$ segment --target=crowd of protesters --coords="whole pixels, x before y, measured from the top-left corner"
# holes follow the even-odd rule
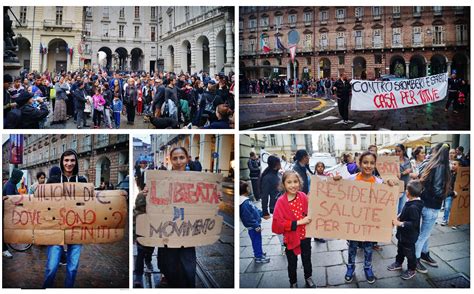
[[[234,106],[234,73],[227,74],[221,73],[211,76],[204,72],[194,74],[165,72],[149,73],[97,70],[85,70],[53,74],[47,71],[43,73],[22,71],[17,78],[5,73],[4,78],[4,127],[12,129],[45,128],[55,124],[65,124],[72,119],[79,128],[87,127],[100,128],[118,128],[125,123],[133,126],[138,116],[156,128],[232,128],[234,124],[233,120]]]

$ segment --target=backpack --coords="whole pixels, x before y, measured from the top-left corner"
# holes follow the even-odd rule
[[[161,117],[169,117],[169,107],[167,101],[166,101],[162,104],[161,111]]]
[[[325,84],[325,88],[330,88],[331,84],[330,80],[326,80]]]
[[[21,110],[18,108],[13,108],[7,113],[5,123],[4,129],[16,129],[20,127],[21,121]]]

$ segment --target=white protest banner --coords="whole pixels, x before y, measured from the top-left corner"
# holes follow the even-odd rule
[[[147,205],[146,214],[138,215],[136,219],[136,231],[138,242],[145,246],[157,246],[162,247],[166,245],[170,248],[190,247],[214,244],[219,238],[223,223],[223,216],[217,215],[218,207],[222,197],[222,185],[223,178],[222,174],[198,172],[187,172],[165,171],[146,171],[146,185],[149,191],[147,198]]]
[[[397,109],[422,105],[439,101],[444,99],[447,95],[448,81],[448,73],[434,75],[420,78],[394,81],[378,81],[356,80],[351,80],[352,90],[351,110],[360,111],[367,111],[382,110]]]
[[[308,214],[312,220],[306,227],[306,237],[312,237],[349,240],[381,242],[390,242],[392,234],[392,220],[396,218],[396,206],[398,202],[398,187],[384,184],[373,184],[360,181],[342,180],[336,181],[329,179],[325,180],[315,176],[311,178],[312,185],[309,195],[309,207]]]
[[[262,149],[260,152],[260,164],[261,162],[260,170],[261,174],[268,166],[268,157],[272,155],[266,151]],[[285,171],[293,169],[292,168],[292,164],[282,159],[279,156],[275,155],[274,155],[280,158],[281,168],[281,170]]]

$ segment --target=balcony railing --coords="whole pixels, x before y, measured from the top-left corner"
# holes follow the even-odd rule
[[[45,20],[44,19],[43,24],[44,29],[49,29],[53,30],[55,29],[72,30],[73,26],[73,22],[71,21],[65,20],[61,20],[63,21],[59,22],[55,20]]]

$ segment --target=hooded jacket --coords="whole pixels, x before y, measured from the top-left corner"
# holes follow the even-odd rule
[[[415,243],[418,238],[420,230],[420,224],[421,214],[423,207],[423,200],[410,200],[412,201],[407,201],[401,212],[398,220],[404,223],[404,227],[398,227],[397,230],[396,236],[399,242],[406,243]]]
[[[54,175],[48,179],[47,183],[53,183],[74,182],[78,182],[87,183],[87,182],[86,178],[78,175],[79,171],[79,164],[78,157],[77,153],[73,150],[72,149],[68,149],[61,155],[60,162],[61,175]],[[67,177],[64,173],[64,169],[63,160],[65,156],[66,153],[73,153],[71,154],[75,156],[76,161],[76,165],[74,167],[71,177]]]
[[[244,226],[248,229],[255,229],[261,226],[261,217],[263,216],[262,212],[258,208],[254,206],[250,199],[244,196],[240,196],[240,200],[239,201],[240,203],[239,208],[240,214],[240,218]]]
[[[23,172],[20,170],[16,168],[15,167],[12,171],[10,178],[5,184],[2,191],[3,196],[14,195],[19,195],[19,193],[17,189],[17,185],[21,180],[23,176]]]

